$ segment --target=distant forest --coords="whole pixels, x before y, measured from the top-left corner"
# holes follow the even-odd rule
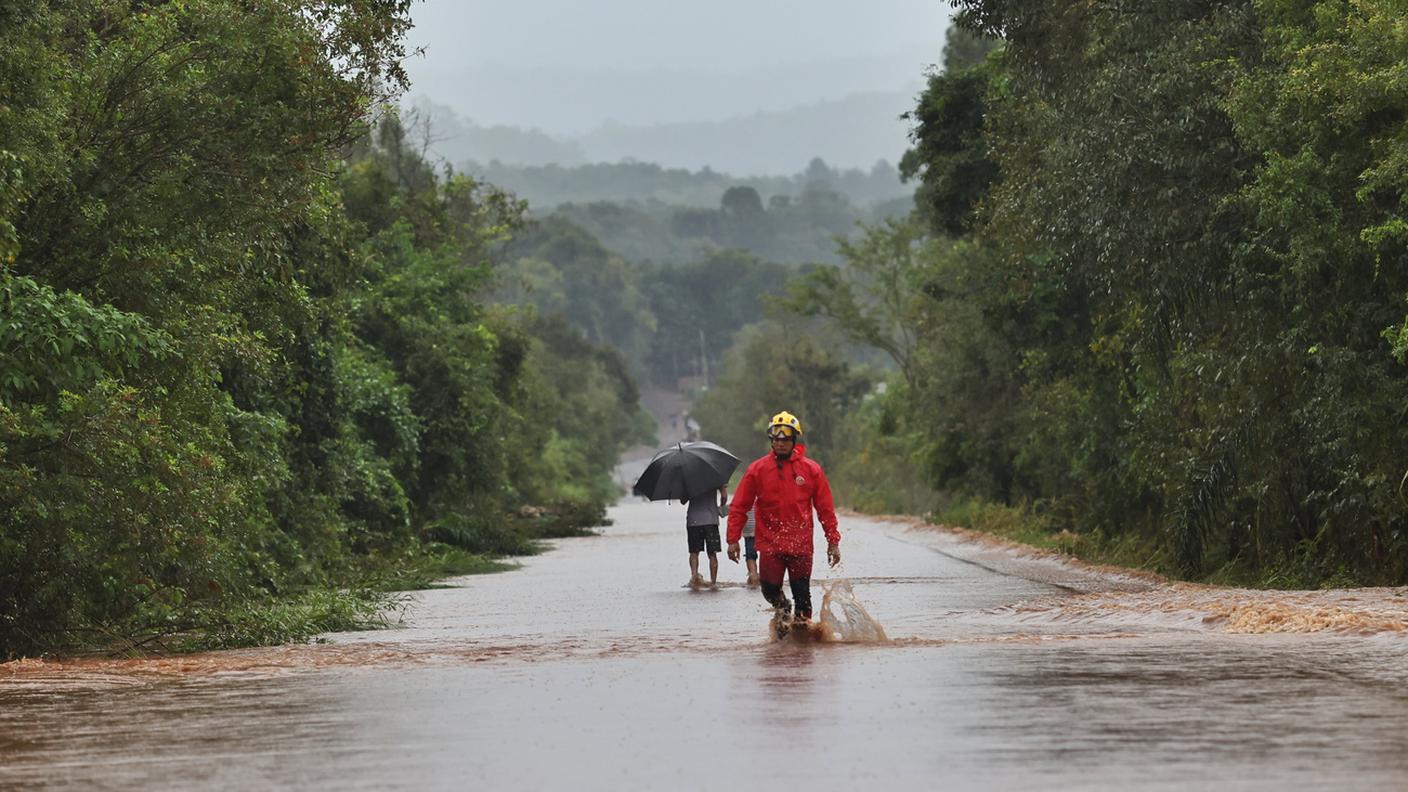
[[[585,163],[586,152],[578,142],[561,140],[538,131],[503,127],[479,127],[458,117],[453,110],[422,98],[401,109],[401,125],[409,147],[428,159],[442,158],[444,166],[524,200],[531,217],[559,215],[593,235],[606,249],[628,260],[664,263],[692,263],[722,250],[739,249],[782,264],[840,263],[836,240],[854,235],[861,224],[905,217],[914,211],[915,183],[906,183],[896,165],[882,158],[867,169],[834,167],[814,155],[803,170],[789,175],[739,176],[704,167],[694,171],[628,158],[615,162]],[[512,161],[494,158],[505,153]]]
[[[752,187],[768,202],[776,203],[775,199],[796,198],[810,190],[832,190],[858,206],[867,207],[912,196],[915,186],[904,184],[895,165],[881,159],[867,170],[834,168],[818,157],[812,157],[805,170],[789,176],[762,176],[742,177],[705,168],[695,171],[664,167],[656,163],[631,161],[591,164],[567,167],[553,164],[532,166],[473,161],[457,164],[457,168],[515,194],[539,210],[567,203],[606,201],[696,207],[717,207],[723,193],[731,187]]]
[[[765,207],[759,192],[750,186],[733,186],[723,191],[714,208],[694,208],[657,204],[597,202],[559,205],[553,214],[570,220],[593,234],[607,249],[629,260],[663,263],[683,263],[700,260],[720,250],[741,249],[767,260],[792,265],[812,263],[839,263],[841,259],[836,240],[854,235],[866,223],[907,216],[915,208],[912,196],[877,204],[873,209],[861,209],[837,192],[822,188],[806,188],[799,196],[771,195]]]

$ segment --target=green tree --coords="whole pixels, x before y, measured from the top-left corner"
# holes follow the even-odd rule
[[[1000,174],[979,197],[976,230],[996,254],[980,304],[987,325],[1016,353],[1024,442],[1013,446],[1015,483],[1072,529],[1138,536],[1169,553],[1186,574],[1229,573],[1304,585],[1344,579],[1399,580],[1405,572],[1400,510],[1385,482],[1400,479],[1401,442],[1388,430],[1405,381],[1390,344],[1401,321],[1405,285],[1390,266],[1404,239],[1396,229],[1401,208],[1402,40],[1391,3],[1252,2],[1081,5],[964,0],[960,19],[975,32],[1004,39],[1003,51],[984,63],[982,144]],[[911,172],[941,172],[944,151],[914,151]]]
[[[295,326],[314,317],[296,254],[334,229],[327,165],[356,133],[375,86],[401,84],[399,35],[408,27],[407,3],[291,2],[258,6],[205,0],[178,4],[40,3],[0,10],[0,80],[7,106],[0,114],[0,273],[4,286],[0,369],[11,373],[0,402],[0,547],[0,655],[65,643],[86,630],[168,630],[190,625],[195,603],[254,591],[291,575],[272,550],[289,542],[271,525],[270,504],[292,479],[281,445],[296,416],[242,402],[225,377],[266,377]]]
[[[742,251],[723,251],[689,264],[659,267],[642,272],[643,285],[657,324],[648,353],[648,368],[657,382],[671,387],[680,377],[703,374],[706,368],[717,373],[739,329],[763,319],[767,301],[782,297],[789,269],[783,265],[767,262]]]
[[[535,222],[516,235],[507,252],[510,261],[501,274],[507,289],[518,289],[544,316],[558,311],[583,332],[590,341],[617,349],[633,364],[643,360],[655,322],[638,284],[638,278],[625,261],[609,252],[596,238],[578,226],[562,218],[554,216]],[[553,274],[547,277],[542,262],[549,264]]]
[[[725,190],[721,199],[721,209],[728,216],[739,219],[753,218],[763,214],[764,210],[761,199],[757,191],[749,186],[734,186]]]
[[[801,314],[827,317],[852,341],[881,350],[892,359],[906,382],[912,386],[917,375],[914,362],[928,295],[925,288],[928,268],[924,258],[932,254],[932,243],[921,242],[922,230],[915,222],[887,221],[877,226],[865,228],[858,241],[839,240],[838,245],[845,262],[844,266],[822,266],[792,282],[789,307]]]
[[[822,332],[800,320],[793,318],[759,323],[742,330],[725,360],[724,370],[715,386],[699,397],[691,413],[700,423],[702,437],[722,444],[746,458],[754,448],[760,454],[766,450],[764,435],[768,418],[783,408],[795,413],[803,423],[810,454],[825,459],[836,452],[835,436],[846,416],[871,386],[870,379],[852,369],[836,351],[835,344]]]
[[[958,24],[952,24],[945,30],[945,41],[942,57],[942,70],[944,74],[953,75],[965,70],[981,65],[990,53],[1001,44],[999,39],[975,33]]]
[[[904,180],[919,179],[915,202],[921,215],[936,231],[956,236],[964,233],[971,224],[976,207],[998,178],[998,168],[988,155],[984,126],[988,110],[987,90],[996,67],[981,64],[964,70],[943,72],[930,76],[917,108],[903,116],[913,124],[910,135],[915,147],[907,151],[900,160],[899,172]]]

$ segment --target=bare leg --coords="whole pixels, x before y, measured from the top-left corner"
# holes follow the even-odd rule
[[[758,567],[756,559],[746,559],[747,573],[747,585],[752,586],[758,585],[759,581]]]
[[[718,554],[713,552],[708,553],[710,576],[710,586],[716,586],[719,565]]]
[[[689,564],[691,572],[690,581],[691,586],[697,585],[701,580],[699,573],[699,552],[691,552],[689,556]]]

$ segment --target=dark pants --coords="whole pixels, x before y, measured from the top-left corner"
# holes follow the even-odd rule
[[[768,602],[775,607],[784,607],[786,600],[782,593],[782,584],[785,571],[788,578],[795,603],[795,612],[798,617],[811,618],[812,608],[809,585],[813,561],[813,555],[794,555],[771,553],[761,553],[759,560],[759,572],[761,593]]]

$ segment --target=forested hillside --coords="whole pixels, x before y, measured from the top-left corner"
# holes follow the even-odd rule
[[[369,113],[403,82],[398,64],[409,2],[368,4],[327,0],[260,4],[194,0],[182,3],[13,3],[0,10],[0,442],[0,655],[88,645],[225,645],[298,637],[371,617],[381,600],[360,591],[435,573],[441,563],[474,564],[464,550],[493,554],[531,549],[531,536],[596,524],[615,490],[607,476],[618,449],[650,437],[637,413],[635,386],[617,355],[566,327],[487,299],[497,248],[522,227],[522,204],[468,177],[439,175],[407,146],[394,120],[370,135]]]
[[[1408,32],[1398,3],[1265,0],[1122,4],[966,0],[943,65],[913,111],[915,145],[901,167],[920,181],[918,221],[882,226],[844,248],[844,265],[820,269],[794,286],[792,307],[888,355],[894,365],[884,393],[858,399],[843,387],[813,422],[838,442],[814,452],[838,468],[854,502],[873,508],[930,508],[943,518],[1192,578],[1309,587],[1408,581],[1408,437],[1402,424],[1408,397],[1408,236],[1404,218],[1408,181]],[[802,365],[743,353],[734,392],[710,394],[715,429],[735,422],[748,371],[813,368],[794,343]],[[817,390],[794,376],[788,398],[813,398]]]

